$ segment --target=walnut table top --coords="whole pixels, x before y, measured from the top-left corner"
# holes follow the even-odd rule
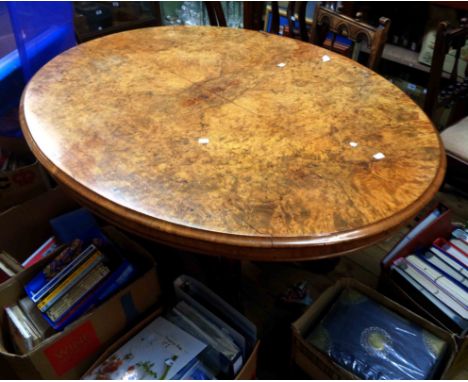
[[[203,253],[243,259],[272,260],[303,260],[341,254],[375,243],[406,222],[430,201],[441,184],[445,169],[445,154],[438,135],[424,113],[403,93],[382,77],[349,59],[312,45],[286,38],[247,30],[207,27],[160,27],[143,29],[115,34],[80,45],[60,55],[41,69],[28,85],[22,99],[22,127],[29,144],[41,163],[82,203],[111,222],[162,243]]]

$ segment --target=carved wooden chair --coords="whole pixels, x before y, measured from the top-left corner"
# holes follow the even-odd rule
[[[208,15],[209,20],[211,26],[215,26],[226,27],[227,25],[225,16],[223,11],[222,6],[220,1],[204,1]]]
[[[296,17],[295,15],[296,7],[297,2],[298,4],[298,17],[297,21],[299,22],[299,36],[302,41],[308,41],[305,18],[307,2],[303,1],[295,2],[297,1],[289,1],[288,3],[287,12],[288,26],[284,29],[283,34],[284,36],[293,38],[296,37],[295,30]],[[279,6],[277,1],[272,1],[271,4],[272,21],[271,24],[270,33],[279,34],[280,28],[280,19]]]
[[[323,46],[328,33],[332,32],[333,36],[332,47],[337,34],[345,37],[353,42],[352,58],[357,60],[360,44],[366,40],[370,53],[367,66],[374,71],[377,67],[381,57],[387,37],[391,22],[389,18],[381,17],[379,20],[379,25],[375,27],[332,10],[319,5],[315,7],[314,19],[311,34],[311,42],[318,45]]]
[[[433,121],[437,125],[443,129],[441,136],[447,155],[447,170],[446,181],[468,192],[468,73],[468,64],[461,77],[458,68],[462,49],[468,38],[468,19],[462,19],[459,27],[452,27],[446,22],[442,22],[438,25],[431,67],[429,84],[424,107],[425,112]],[[446,55],[451,49],[455,49],[455,60],[448,80],[443,78],[443,68]],[[444,79],[446,86],[441,86]],[[468,60],[468,56],[463,59]]]

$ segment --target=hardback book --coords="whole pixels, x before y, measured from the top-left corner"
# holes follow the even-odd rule
[[[95,287],[91,289],[71,307],[57,320],[52,320],[46,315],[43,316],[53,328],[57,330],[61,330],[76,319],[94,307],[99,305],[103,302],[119,289],[127,285],[137,274],[137,270],[135,266],[127,260],[125,258],[119,265],[110,267],[108,268],[112,268],[110,273],[101,280]]]
[[[455,262],[455,268],[449,264],[453,261],[442,253],[443,254],[436,254],[430,251],[428,251],[421,255],[424,260],[434,266],[435,268],[449,277],[467,290],[468,290],[468,278],[463,275],[459,267],[457,267]]]
[[[56,237],[59,242],[67,244],[78,238],[87,245],[91,244],[93,240],[98,239],[107,242],[107,239],[100,229],[96,220],[92,214],[85,208],[81,208],[50,220],[50,224]]]
[[[59,245],[54,235],[45,242],[29,257],[22,263],[23,268],[28,268],[52,253],[57,249]]]
[[[468,254],[468,242],[467,244],[464,240],[456,239],[450,239],[450,243],[454,245],[457,249],[458,248],[466,254]]]
[[[68,246],[56,257],[40,272],[31,280],[26,284],[25,289],[27,293],[35,303],[48,294],[78,266],[94,253],[94,247],[87,248],[85,251],[81,251],[82,245],[82,241],[76,240],[69,246]]]
[[[38,301],[37,306],[43,313],[54,304],[64,295],[84,278],[96,267],[101,264],[104,259],[104,256],[93,244],[84,251],[89,251],[90,255],[73,269],[69,275],[58,284],[47,294]]]
[[[53,321],[60,320],[64,315],[67,312],[79,301],[110,273],[109,268],[101,262],[97,264],[97,266],[92,268],[91,271],[86,273],[84,277],[80,279],[78,283],[76,284],[49,307],[45,310],[45,314]]]
[[[420,273],[434,284],[439,287],[440,290],[444,290],[455,301],[465,309],[466,313],[468,319],[468,293],[464,289],[426,262],[415,255],[410,255],[405,260]]]
[[[432,246],[428,249],[442,260],[455,269],[463,276],[467,278],[468,278],[468,269],[460,262],[453,256],[445,252],[434,246]]]
[[[468,329],[468,320],[464,320],[461,316],[456,313],[441,301],[432,293],[415,280],[407,273],[397,265],[391,267],[391,276],[395,281],[415,302],[421,306],[433,316],[443,323],[444,326],[457,333],[465,333]]]
[[[468,232],[459,228],[458,228],[452,231],[452,237],[455,239],[462,241],[467,247],[465,248],[464,249],[466,253],[468,250]]]
[[[449,293],[447,292],[446,288],[442,287],[436,283],[423,271],[413,264],[407,261],[407,258],[401,258],[396,261],[394,265],[399,267],[401,269],[417,282],[431,293],[442,302],[463,318],[463,319],[467,319],[467,312],[462,303],[461,303],[456,299]]]
[[[199,353],[205,349],[206,345],[162,317],[158,317],[101,364],[84,376],[83,379],[93,380],[100,379],[116,380],[129,379],[172,379],[179,371],[196,358]]]
[[[463,252],[462,250],[443,238],[439,238],[434,241],[433,246],[452,256],[453,257],[458,261],[466,268],[468,269],[468,254]]]

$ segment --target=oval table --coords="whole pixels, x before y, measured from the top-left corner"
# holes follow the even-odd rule
[[[33,152],[49,172],[85,206],[117,225],[161,243],[192,251],[238,259],[295,261],[329,257],[359,249],[379,241],[413,217],[432,199],[442,182],[445,169],[445,155],[439,136],[422,110],[390,82],[352,60],[315,46],[288,38],[253,31],[210,27],[158,27],[118,33],[77,46],[58,56],[41,69],[29,83],[24,93],[21,107],[23,132]]]

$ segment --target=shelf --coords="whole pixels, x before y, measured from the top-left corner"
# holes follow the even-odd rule
[[[386,43],[384,49],[382,58],[393,62],[413,68],[424,72],[429,73],[430,71],[430,66],[422,64],[418,61],[419,53],[402,47]]]

